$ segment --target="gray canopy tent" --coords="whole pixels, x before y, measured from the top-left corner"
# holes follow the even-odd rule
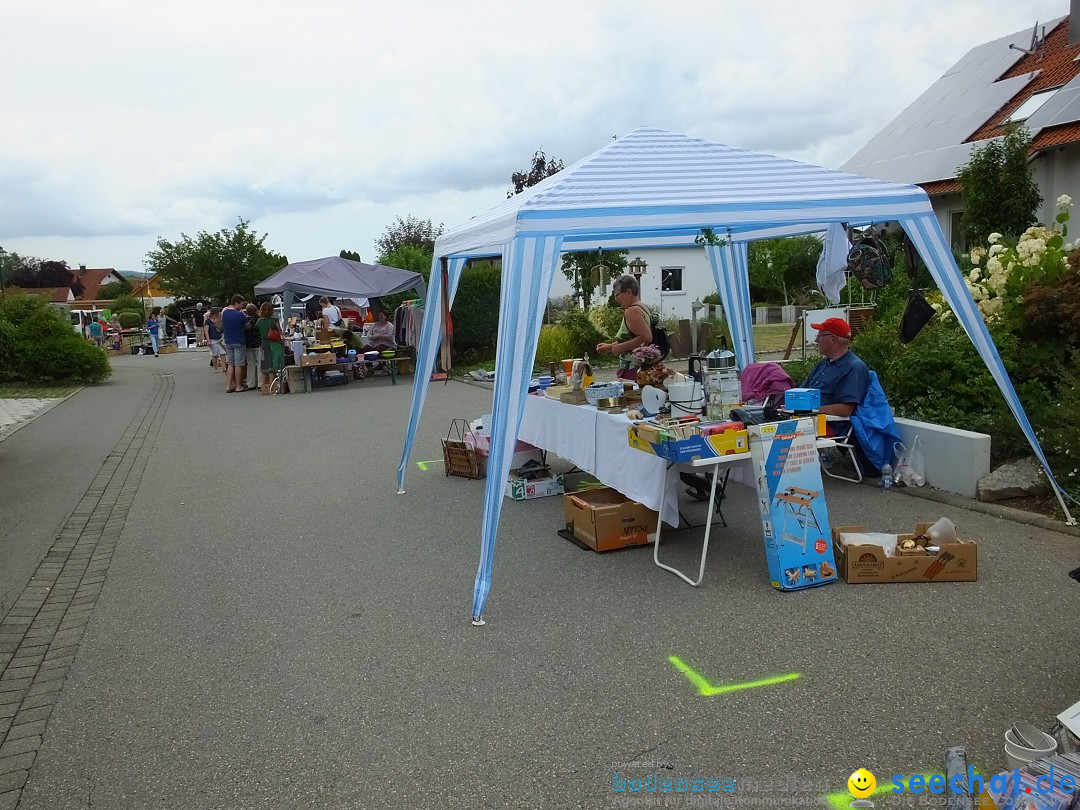
[[[419,297],[426,298],[427,286],[419,273],[381,265],[373,265],[338,257],[330,257],[289,264],[256,286],[255,296],[281,294],[283,298],[283,312],[290,313],[294,296],[310,294],[332,297],[365,298],[380,297],[414,289]]]

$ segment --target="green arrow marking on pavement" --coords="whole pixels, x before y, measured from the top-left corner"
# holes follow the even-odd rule
[[[676,656],[669,656],[669,662],[683,673],[697,688],[700,695],[705,696],[713,696],[748,689],[773,685],[794,680],[800,677],[800,673],[792,673],[754,681],[736,684],[719,685],[715,686],[711,684],[702,676]]]
[[[442,464],[444,460],[440,459],[439,460],[429,461],[420,461],[416,462],[418,467],[422,470],[426,471],[428,469],[428,465],[437,464]]]

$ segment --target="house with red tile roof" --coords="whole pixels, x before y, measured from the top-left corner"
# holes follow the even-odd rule
[[[38,288],[6,287],[6,295],[33,295],[43,298],[50,303],[57,304],[68,304],[76,299],[70,287],[46,287]]]
[[[957,175],[973,153],[1004,133],[1007,125],[1022,124],[1033,138],[1029,155],[1043,200],[1036,219],[1048,224],[1057,213],[1056,199],[1064,193],[1080,201],[1080,16],[1071,30],[1069,16],[1064,16],[975,47],[840,168],[853,173],[884,180],[918,184],[928,193],[944,232],[955,248],[965,248],[959,222],[964,208]]]
[[[81,283],[83,287],[83,292],[80,298],[89,301],[97,300],[98,289],[105,284],[125,281],[125,277],[114,268],[88,268],[84,265],[80,265],[77,270],[72,270],[73,274]]]

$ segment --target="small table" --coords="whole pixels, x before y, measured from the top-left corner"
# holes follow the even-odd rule
[[[698,586],[703,579],[714,513],[715,513],[717,482],[720,478],[720,467],[750,461],[751,457],[749,453],[741,453],[703,459],[695,459],[681,464],[692,469],[712,468],[708,515],[705,527],[698,577],[695,581],[677,569],[659,561],[659,546],[664,517],[661,513],[654,538],[654,563],[659,567],[676,575],[694,587]],[[671,476],[664,476],[660,496],[661,512],[666,501],[667,489],[671,480]]]

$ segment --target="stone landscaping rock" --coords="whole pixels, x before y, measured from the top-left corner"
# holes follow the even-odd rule
[[[991,502],[1013,498],[1048,494],[1051,490],[1039,463],[1032,457],[1001,465],[978,482],[978,500]]]

